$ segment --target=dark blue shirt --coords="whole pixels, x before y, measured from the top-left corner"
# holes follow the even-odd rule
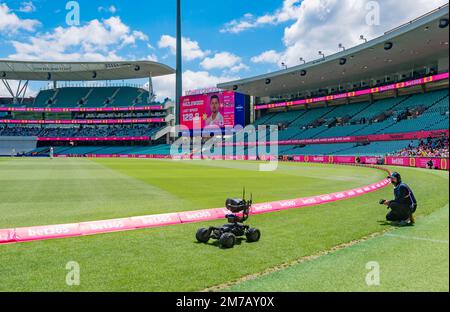
[[[408,186],[408,185],[404,183],[400,183],[394,190],[395,200],[396,202],[410,206],[417,203],[416,199],[412,191]]]

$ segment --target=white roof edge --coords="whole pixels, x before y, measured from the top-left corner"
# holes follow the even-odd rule
[[[65,79],[74,81],[79,80],[96,80],[89,77],[90,73],[95,72],[105,74],[97,80],[109,80],[138,79],[144,77],[148,77],[150,72],[153,77],[167,75],[175,73],[174,69],[167,65],[149,60],[138,61],[126,61],[128,60],[114,61],[86,62],[78,61],[73,62],[67,61],[21,60],[0,59],[0,78],[11,80],[25,80],[44,81],[49,79],[43,79],[44,74],[50,73],[58,78],[50,80],[64,81]]]
[[[216,87],[224,89],[229,88],[235,85],[241,85],[261,80],[298,72],[302,70],[309,69],[318,65],[322,65],[351,55],[371,48],[386,41],[408,32],[441,17],[449,14],[449,4],[445,5],[411,21],[411,22],[404,24],[384,33],[385,34],[361,44],[326,57],[322,59],[318,59],[286,69],[284,69],[269,73],[219,84]]]

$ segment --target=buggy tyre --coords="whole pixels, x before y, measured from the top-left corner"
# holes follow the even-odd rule
[[[234,234],[230,233],[225,233],[220,237],[219,241],[220,247],[223,248],[228,249],[233,248],[236,243],[236,237]]]
[[[210,238],[211,232],[209,229],[204,228],[200,228],[197,232],[196,234],[196,238],[198,242],[202,243],[206,243],[208,242]]]
[[[250,228],[246,233],[246,237],[247,241],[251,243],[254,242],[258,242],[260,240],[261,234],[260,230],[252,228]]]

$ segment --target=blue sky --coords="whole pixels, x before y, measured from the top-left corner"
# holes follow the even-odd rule
[[[309,61],[318,57],[317,51],[321,50],[328,54],[337,52],[339,42],[349,47],[360,43],[358,37],[362,34],[371,39],[400,24],[427,12],[447,2],[443,0],[382,0],[378,1],[360,0],[210,0],[184,0],[183,7],[184,69],[185,90],[213,86],[219,82],[251,76],[279,69],[283,61],[289,66],[298,65],[300,56]],[[151,59],[174,66],[175,0],[105,0],[78,0],[80,11],[80,24],[70,26],[66,22],[68,0],[0,0],[0,59],[62,60],[67,61],[88,60]],[[160,98],[173,95],[174,78],[170,76],[154,80],[156,91]],[[42,85],[34,83],[31,92],[36,92]],[[0,96],[5,92],[0,85]],[[145,80],[134,82],[144,84]]]

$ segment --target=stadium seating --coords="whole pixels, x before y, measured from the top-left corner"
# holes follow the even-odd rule
[[[256,121],[254,125],[272,125],[287,124],[288,128],[280,130],[280,140],[352,136],[385,133],[409,132],[425,130],[434,130],[446,128],[445,124],[448,120],[448,90],[442,90],[422,94],[418,94],[380,100],[372,104],[367,102],[355,104],[350,104],[332,107],[313,108],[308,110],[303,110],[275,113],[269,113]],[[397,121],[395,117],[406,110],[423,106],[425,111],[415,118]],[[329,125],[333,119],[345,117],[349,120],[343,125]],[[391,116],[387,116],[384,120],[372,120],[386,112],[391,112]],[[322,119],[322,124],[312,128],[302,129],[306,127],[311,127],[313,122]]]
[[[94,127],[92,126],[80,128],[76,127],[67,128],[49,127],[20,127],[8,126],[0,127],[0,136],[25,136],[48,137],[56,138],[57,137],[122,137],[145,136],[153,137],[161,128],[161,127],[149,125],[132,125],[127,126],[98,126]]]
[[[86,107],[102,107],[106,106],[107,102],[108,99],[112,97],[115,92],[116,92],[117,88],[111,88],[105,87],[103,88],[93,88],[89,90],[88,96],[85,100],[83,105],[81,106]]]
[[[27,103],[21,106],[40,108],[68,108],[87,107],[91,108],[98,107],[127,107],[153,105],[160,105],[163,103],[148,103],[149,92],[141,88],[124,86],[120,87],[63,87],[55,89],[41,90],[35,98],[33,102]],[[9,106],[13,105],[11,101],[6,102],[2,101],[0,105],[5,106]]]
[[[33,106],[39,108],[45,107],[49,106],[49,105],[48,101],[54,96],[55,92],[56,91],[52,89],[50,90],[44,90],[40,91],[35,99],[34,104]]]
[[[139,147],[129,151],[128,154],[144,155],[148,154],[161,155],[169,155],[171,146],[167,145],[163,144],[165,145],[160,145],[149,147]]]
[[[58,88],[56,96],[52,101],[51,106],[56,107],[66,108],[73,107],[80,107],[80,102],[84,97],[88,95],[90,89],[86,88]]]
[[[284,112],[269,112],[257,120],[253,125],[276,125],[280,128],[278,141],[295,140],[396,133],[448,129],[449,116],[448,89],[420,94],[415,94],[379,100],[373,103],[365,102],[335,106],[292,110]],[[53,99],[53,106],[73,106],[80,105],[86,107],[123,106],[139,105],[147,102],[148,92],[141,89],[128,87],[110,87],[106,88],[62,88],[55,91],[51,90],[42,91],[35,100],[35,105],[48,106],[48,99]],[[80,137],[106,137],[153,136],[162,128],[152,125],[91,126],[62,128],[56,126],[40,127],[20,126],[0,126],[0,136]],[[390,141],[388,142],[372,142],[365,145],[353,143],[331,144],[314,144],[305,146],[289,145],[279,145],[279,154],[284,155],[365,155],[382,156],[400,151],[406,147],[417,145],[418,141]],[[88,154],[121,154],[144,155],[152,154],[165,155],[170,154],[170,146],[164,144],[153,146],[95,146],[57,147],[55,152],[59,154],[83,155]],[[255,149],[246,147],[246,153]],[[78,98],[83,99],[83,103],[79,102]]]
[[[140,89],[128,87],[121,87],[114,98],[112,103],[114,107],[127,106],[143,105],[147,105],[147,100],[149,95],[148,91]]]
[[[417,146],[419,141],[398,141],[374,142],[367,145],[358,145],[354,143],[330,144],[324,144],[308,145],[303,147],[290,145],[284,146],[279,146],[279,155],[326,155],[345,156],[349,155],[354,156],[370,155],[375,156],[383,156],[394,153],[406,147],[410,144]],[[163,144],[161,145],[142,147],[118,146],[112,147],[104,146],[82,147],[59,147],[55,148],[55,154],[76,155],[96,154],[105,155],[119,155],[123,154],[132,155],[169,155],[171,146]],[[40,148],[32,152],[37,152],[42,151]],[[249,154],[247,148],[245,154]]]
[[[54,152],[61,155],[74,155],[83,156],[88,154],[109,155],[119,155],[123,154],[132,155],[169,155],[171,146],[163,144],[163,145],[133,147],[129,146],[86,146],[64,147],[55,147]],[[48,153],[48,147],[46,148],[38,148],[30,152],[29,154],[40,153]]]
[[[411,143],[414,144],[418,144],[418,141],[412,141],[406,140],[408,141],[397,141],[377,142],[373,142],[367,145],[354,146],[348,149],[340,151],[337,155],[348,155],[361,156],[365,155],[382,156],[393,153],[406,147]]]

